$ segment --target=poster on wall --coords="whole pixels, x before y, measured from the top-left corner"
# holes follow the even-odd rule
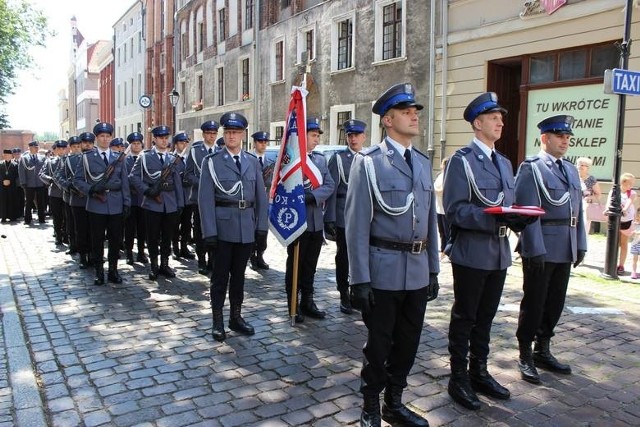
[[[526,156],[536,155],[540,150],[540,134],[536,124],[547,117],[562,114],[572,115],[575,119],[573,127],[574,136],[570,138],[570,147],[565,158],[575,164],[577,157],[588,157],[594,161],[590,173],[601,181],[612,181],[616,140],[618,104],[618,95],[603,94],[602,84],[569,87],[531,90],[528,95],[528,110],[526,140]]]

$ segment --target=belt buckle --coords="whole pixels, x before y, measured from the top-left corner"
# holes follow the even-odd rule
[[[238,207],[241,211],[242,210],[246,209],[247,205],[247,204],[246,200],[239,200],[238,203]]]
[[[577,225],[577,218],[576,216],[572,216],[570,219],[570,226],[572,227],[576,227]]]
[[[503,226],[505,225],[501,226],[500,226],[498,230],[498,237],[505,237],[507,233],[507,226]]]
[[[413,241],[411,245],[411,253],[414,254],[418,254],[422,252],[423,245],[423,241]]]

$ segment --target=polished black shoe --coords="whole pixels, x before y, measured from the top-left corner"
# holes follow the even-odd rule
[[[96,269],[96,276],[94,280],[94,285],[99,286],[101,286],[105,284],[104,274],[104,270],[100,269]]]
[[[250,336],[255,334],[254,328],[243,319],[241,315],[238,315],[234,317],[230,317],[229,322],[229,328],[234,331],[246,335]]]
[[[354,311],[351,305],[349,293],[348,291],[344,291],[340,292],[340,311],[344,314],[352,314],[355,312]]]
[[[550,352],[550,339],[546,338],[547,339],[538,339],[535,344],[533,354],[533,361],[536,367],[542,368],[556,373],[565,374],[571,374],[571,367],[567,364],[560,363]]]
[[[136,260],[137,261],[143,264],[147,264],[149,261],[147,257],[144,253],[140,253],[140,251],[137,255]]]
[[[519,354],[518,367],[521,374],[521,378],[526,381],[533,384],[540,384],[541,382],[539,375],[534,364],[532,356],[531,343],[519,342]]]
[[[209,270],[206,262],[204,261],[198,261],[198,272],[199,274],[207,276],[209,274]]]
[[[166,277],[167,278],[175,278],[176,276],[174,270],[169,267],[168,263],[162,263],[159,268],[158,270],[158,274],[160,274]]]
[[[119,284],[121,284],[123,281],[117,270],[118,269],[109,269],[107,276],[107,280],[112,283]]]
[[[182,258],[188,259],[190,260],[195,259],[195,254],[189,250],[185,245],[180,251],[179,253]]]
[[[362,411],[360,419],[360,427],[381,427],[381,417],[379,412],[374,412],[370,413],[368,412]]]
[[[454,401],[466,408],[472,410],[479,410],[481,406],[480,402],[476,394],[472,388],[466,372],[463,373],[452,374],[448,384],[448,393]]]
[[[212,313],[213,322],[212,329],[212,335],[215,340],[221,342],[226,339],[226,333],[224,329],[224,324],[222,310],[213,310]]]
[[[158,275],[159,271],[158,272],[158,267],[157,263],[153,262],[152,262],[150,266],[149,274],[148,278],[153,281],[157,280]]]
[[[66,251],[65,254],[70,255],[74,255],[78,254],[78,253],[77,249],[73,248],[68,248],[70,249]]]
[[[308,300],[301,304],[300,309],[301,314],[305,315],[305,316],[317,319],[323,319],[326,317],[326,313],[318,309],[318,308],[313,300]]]
[[[428,421],[424,418],[407,408],[402,402],[402,398],[403,388],[395,386],[388,386],[385,391],[384,400],[382,406],[382,419],[393,426],[398,425],[402,426],[423,427],[429,427]]]
[[[129,265],[133,265],[134,263],[134,258],[132,250],[127,250],[126,253],[126,263]]]
[[[270,268],[268,264],[264,261],[263,255],[261,253],[258,253],[257,257],[256,255],[256,265],[257,269],[267,270]]]
[[[498,383],[490,374],[486,373],[481,375],[477,375],[469,371],[470,383],[474,391],[502,400],[507,400],[510,398],[510,394],[509,390]]]

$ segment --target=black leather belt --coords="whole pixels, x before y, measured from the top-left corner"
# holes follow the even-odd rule
[[[496,226],[496,230],[492,232],[488,231],[467,229],[458,227],[458,230],[462,231],[466,233],[486,235],[492,235],[490,236],[496,235],[501,238],[507,236],[508,227],[505,225],[501,225],[497,227]]]
[[[428,242],[428,240],[421,241],[405,242],[399,242],[391,241],[379,238],[374,236],[370,236],[370,245],[381,248],[406,252],[410,252],[413,254],[418,254],[423,251],[426,251]]]
[[[548,225],[567,226],[576,227],[577,223],[577,217],[570,217],[572,218],[560,219],[541,219],[541,224],[544,225]]]
[[[227,201],[219,200],[215,200],[216,206],[225,207],[234,207],[242,210],[243,209],[250,208],[254,206],[254,202],[249,202],[245,200]]]

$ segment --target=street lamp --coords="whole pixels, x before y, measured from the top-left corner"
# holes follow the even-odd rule
[[[176,90],[174,87],[170,93],[169,93],[168,97],[173,109],[173,118],[172,129],[175,134],[176,131],[176,107],[179,101],[180,95]]]

